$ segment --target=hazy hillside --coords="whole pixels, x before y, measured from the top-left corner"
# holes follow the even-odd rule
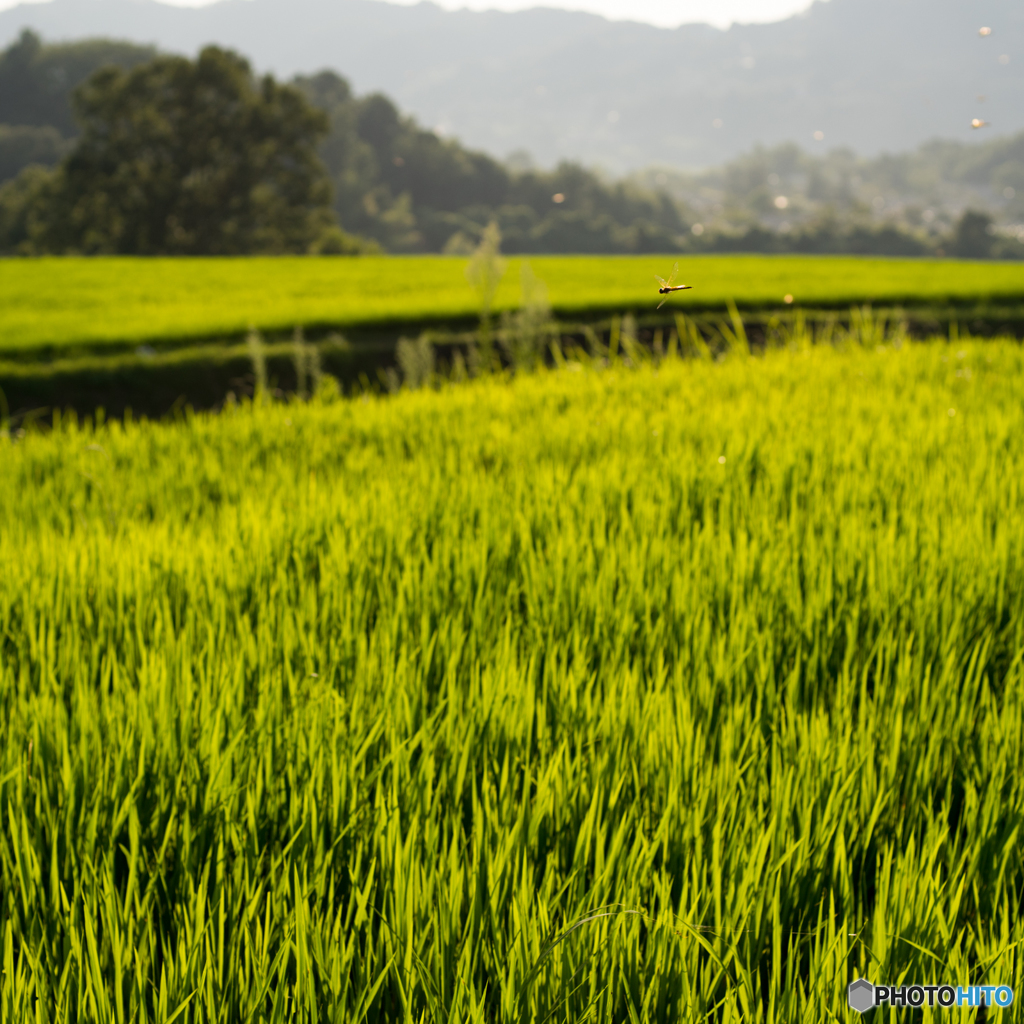
[[[330,130],[319,149],[332,185],[335,214],[345,230],[375,241],[390,251],[468,251],[492,219],[499,223],[508,252],[636,252],[665,250],[863,252],[915,255],[967,248],[961,255],[1024,256],[1024,136],[987,136],[972,142],[932,142],[902,154],[867,158],[838,147],[807,152],[794,143],[755,148],[714,168],[696,172],[651,167],[615,184],[578,165],[563,162],[548,171],[511,166],[425,129],[380,93],[359,96],[333,71],[292,79],[328,115]],[[103,64],[127,68],[154,57],[153,49],[96,39],[49,45],[27,31],[0,56],[0,237],[0,250],[26,251],[30,196],[42,182],[38,165],[53,166],[76,145],[70,95],[75,86]],[[974,219],[970,242],[957,241],[965,214]]]
[[[723,244],[723,235],[744,250],[815,251],[806,237],[801,241],[798,236],[812,234],[823,246],[834,246],[836,230],[874,233],[874,237],[860,236],[866,251],[915,252],[914,243],[937,251],[944,248],[955,227],[967,210],[983,212],[993,219],[993,234],[1016,242],[1002,247],[1005,255],[1024,256],[1024,132],[1011,137],[995,137],[971,145],[951,141],[926,143],[912,152],[861,159],[849,150],[838,149],[811,155],[792,143],[770,148],[757,148],[716,168],[696,173],[651,169],[631,177],[638,188],[666,191],[685,206],[696,244]],[[901,237],[883,240],[878,232],[897,231]]]
[[[158,56],[148,48],[94,39],[50,45],[28,30],[0,55],[0,253],[35,255],[54,252],[133,251],[161,235],[182,183],[217,182],[236,165],[219,163],[224,149],[243,159],[247,151],[244,135],[225,145],[223,135],[238,126],[237,97],[257,86],[244,59],[213,47],[208,50],[208,68],[220,68],[235,83],[214,145],[193,149],[176,140],[161,168],[181,157],[171,178],[160,177],[160,193],[151,197],[161,212],[151,224],[131,209],[101,217],[94,229],[79,230],[97,206],[108,210],[115,198],[103,198],[111,180],[122,174],[149,197],[154,178],[146,169],[176,123],[188,123],[198,139],[192,93],[174,84],[190,72],[183,58]],[[371,240],[391,252],[471,251],[491,220],[500,222],[505,252],[662,252],[689,235],[683,208],[663,193],[605,181],[591,170],[564,162],[552,170],[513,170],[491,157],[424,129],[380,93],[357,97],[342,76],[325,71],[292,79],[309,101],[328,115],[319,149],[323,167],[310,169],[311,193],[321,171],[326,173],[317,230],[302,242],[316,251],[351,251]],[[116,65],[125,71],[143,62],[148,69],[129,90],[134,100],[156,74],[138,109],[124,110]],[[207,113],[224,99],[217,75],[209,71],[211,88],[204,92]],[[298,244],[270,231],[272,251],[295,251]],[[210,244],[215,233],[187,235],[187,245]],[[207,208],[223,210],[224,203],[206,197]],[[102,108],[95,107],[97,88],[106,99]],[[259,88],[276,90],[268,75]],[[325,208],[332,196],[336,223]],[[71,180],[84,183],[72,194]],[[338,237],[338,224],[350,235]]]
[[[329,67],[342,72],[359,92],[382,89],[423,123],[453,133],[468,144],[501,156],[522,148],[546,166],[566,157],[620,171],[648,166],[707,167],[724,161],[755,145],[795,141],[814,149],[813,132],[824,133],[823,147],[846,145],[863,154],[908,150],[931,138],[970,139],[970,119],[982,116],[1002,135],[1024,129],[1024,108],[1017,102],[1024,84],[1024,7],[1016,0],[819,0],[806,14],[770,25],[735,26],[726,32],[700,25],[667,30],[543,8],[515,14],[448,12],[428,3],[406,8],[371,0],[227,0],[199,9],[171,7],[148,0],[53,0],[0,11],[0,46],[11,42],[23,26],[36,27],[48,40],[107,35],[190,53],[208,41],[229,45],[251,56],[257,67],[286,75]],[[988,39],[977,36],[982,23],[994,28]]]

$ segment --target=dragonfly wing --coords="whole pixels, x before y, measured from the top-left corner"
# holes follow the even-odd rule
[[[665,303],[668,299],[669,295],[666,295],[658,305],[656,309],[660,309]]]
[[[658,275],[654,275],[657,282],[659,283],[660,287],[668,287],[668,283],[663,278]]]
[[[679,272],[679,264],[680,263],[676,262],[673,267],[672,271],[668,279],[667,286],[671,287],[674,284]]]

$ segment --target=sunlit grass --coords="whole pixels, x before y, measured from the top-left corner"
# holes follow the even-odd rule
[[[1015,344],[792,351],[628,369],[579,367],[380,398],[251,407],[159,425],[63,426],[0,448],[0,808],[0,1015],[7,1020],[208,1021],[845,1021],[845,985],[853,978],[1010,984],[1024,992],[1021,964],[1024,594],[1022,351]]]
[[[244,333],[250,322],[262,330],[291,330],[296,324],[347,329],[362,326],[415,324],[474,317],[477,302],[464,276],[465,259],[425,255],[421,257],[184,259],[64,258],[0,261],[0,352],[160,341],[183,341]],[[721,256],[681,259],[681,278],[695,287],[670,301],[672,309],[722,309],[729,298],[748,306],[782,307],[784,295],[793,295],[797,304],[847,306],[869,300],[877,304],[981,303],[1024,300],[1024,264],[828,257]],[[555,312],[563,315],[655,309],[659,300],[653,274],[666,274],[677,256],[633,257],[535,257],[529,261],[546,286]],[[496,309],[511,308],[520,302],[519,260],[511,260],[496,299]]]

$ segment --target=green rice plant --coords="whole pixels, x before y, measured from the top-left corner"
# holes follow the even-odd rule
[[[665,335],[662,327],[655,330],[652,341],[652,349],[655,360],[659,361],[665,357]],[[678,348],[677,340],[673,351],[676,352]]]
[[[892,319],[886,315],[874,313],[870,306],[851,307],[846,336],[851,343],[867,347],[873,347],[883,344],[901,344],[908,339],[906,324],[899,316]]]
[[[808,325],[806,314],[803,309],[797,309],[794,315],[789,335],[785,343],[797,351],[804,351],[814,343],[814,329]],[[826,316],[824,323],[826,333],[831,322],[830,318]],[[826,337],[823,331],[821,339],[822,343],[830,343],[831,339]]]
[[[612,364],[618,360],[622,333],[622,316],[613,316],[610,321],[609,330],[608,359]]]
[[[583,353],[592,363],[606,358],[607,354],[607,349],[604,345],[601,338],[596,330],[589,324],[580,325],[580,330],[583,335],[586,347]]]
[[[726,352],[737,357],[749,356],[750,350],[749,342],[744,324],[734,301],[730,299],[727,306],[730,325],[721,322],[716,326],[723,340]]]
[[[625,365],[630,366],[639,366],[649,361],[652,353],[645,346],[640,343],[637,319],[632,313],[626,313],[619,322],[619,340]]]
[[[307,350],[309,346],[305,343],[304,334],[301,327],[296,327],[293,334],[292,345],[292,358],[296,380],[296,397],[300,400],[305,400],[308,396],[307,377]]]
[[[481,362],[484,367],[490,368],[493,360],[492,314],[499,287],[506,270],[506,261],[500,257],[501,234],[497,222],[491,221],[485,229],[478,245],[470,257],[464,274],[476,296],[479,313],[478,341]]]
[[[169,422],[91,422],[55,415],[49,432],[0,439],[0,1010],[3,1021],[765,1022],[845,1021],[850,980],[1010,984],[1024,992],[1021,833],[1024,816],[1024,419],[1021,346],[960,338],[958,344],[782,346],[719,362],[671,357],[632,368],[564,358],[560,368],[321,403],[238,403],[217,416],[185,412]]]
[[[306,342],[302,328],[296,326],[293,336],[293,351],[292,356],[296,379],[296,396],[301,400],[305,400],[318,390],[322,371],[319,349],[315,346]]]
[[[547,353],[549,339],[553,332],[551,312],[546,287],[534,274],[528,262],[523,262],[521,269],[522,303],[517,311],[505,311],[502,316],[498,339],[508,363],[521,373],[535,370]]]
[[[681,353],[687,356],[706,359],[711,357],[710,350],[699,327],[693,319],[683,314],[675,314],[675,320]]]
[[[428,336],[424,334],[415,340],[404,338],[399,340],[396,350],[396,356],[402,375],[403,382],[407,388],[414,389],[430,385],[433,381],[436,369],[436,356],[434,348]]]
[[[267,395],[268,382],[266,365],[265,348],[260,334],[251,325],[246,338],[246,343],[250,360],[252,364],[253,380],[253,397],[258,400]]]
[[[337,377],[321,370],[315,377],[315,387],[313,398],[322,404],[330,404],[339,400],[343,397],[342,387]],[[319,350],[314,350],[319,356]]]

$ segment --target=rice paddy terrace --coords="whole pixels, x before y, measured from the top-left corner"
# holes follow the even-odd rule
[[[719,359],[567,359],[556,369],[353,398],[247,402],[166,422],[85,423],[58,414],[47,430],[0,438],[0,796],[0,1013],[4,1020],[201,1021],[816,1021],[845,1018],[850,979],[1001,984],[1023,991],[1024,615],[1024,354],[1014,341],[810,345],[805,342],[750,357],[736,344]]]

